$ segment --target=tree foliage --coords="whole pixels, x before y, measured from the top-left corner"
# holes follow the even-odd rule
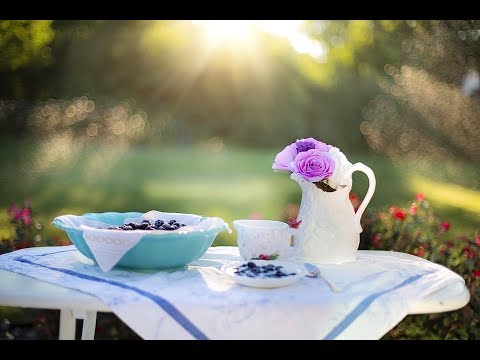
[[[0,74],[4,81],[0,86],[0,97],[35,102],[52,98],[69,100],[84,95],[97,101],[105,98],[114,101],[127,100],[146,110],[152,130],[152,138],[162,142],[193,142],[218,137],[233,143],[252,146],[268,146],[286,142],[302,137],[315,136],[351,152],[367,148],[367,143],[377,151],[392,154],[400,150],[399,139],[410,136],[407,130],[411,127],[429,140],[433,131],[438,146],[458,155],[472,158],[472,149],[455,143],[451,137],[453,126],[442,132],[445,122],[425,119],[435,105],[435,96],[425,97],[436,88],[459,87],[467,67],[474,67],[479,56],[477,23],[465,21],[348,20],[307,21],[304,29],[325,48],[325,57],[319,60],[295,51],[287,40],[260,31],[245,45],[234,39],[217,47],[205,41],[205,33],[189,21],[122,20],[118,21],[57,21],[0,21],[0,49],[3,53]],[[412,99],[428,103],[429,107],[417,108],[405,97],[397,96],[407,76],[404,65],[413,71],[412,84],[420,84],[415,77],[423,71],[429,79],[429,93],[422,93],[420,88],[412,92]],[[474,104],[469,104],[467,117],[471,126],[476,121]],[[447,118],[450,106],[445,102],[440,118]],[[456,121],[465,115],[459,112]]]
[[[0,54],[0,70],[16,70],[20,68],[30,66],[35,67],[48,65],[52,61],[51,50],[49,46],[54,38],[54,33],[51,20],[0,20]]]

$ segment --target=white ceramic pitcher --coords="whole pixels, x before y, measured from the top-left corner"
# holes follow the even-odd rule
[[[316,263],[342,263],[356,260],[362,228],[360,222],[363,213],[374,193],[376,184],[374,172],[367,166],[361,163],[356,163],[349,167],[344,176],[344,183],[349,184],[333,192],[326,192],[318,188],[312,183],[295,173],[291,173],[291,178],[299,184],[302,190],[302,198],[297,221],[301,221],[300,225],[293,231],[294,239],[295,254],[305,261]],[[364,199],[356,213],[349,198],[352,185],[352,174],[357,170],[365,173],[369,180],[369,187]]]

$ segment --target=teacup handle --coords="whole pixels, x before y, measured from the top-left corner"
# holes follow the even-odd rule
[[[360,171],[366,174],[368,178],[369,182],[369,186],[366,194],[356,213],[356,222],[359,232],[363,231],[360,221],[363,214],[375,191],[376,183],[376,179],[373,171],[367,166],[362,163],[358,162],[353,165],[347,172],[344,176],[351,176],[354,171]]]

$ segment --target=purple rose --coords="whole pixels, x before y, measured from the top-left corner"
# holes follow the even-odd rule
[[[329,177],[332,175],[335,168],[335,163],[328,152],[321,151],[317,149],[311,149],[309,150],[298,153],[293,162],[294,172],[300,175],[307,180],[311,182],[317,182]]]
[[[313,138],[308,138],[306,139],[299,139],[295,142],[285,147],[275,158],[272,168],[278,171],[286,171],[293,172],[294,170],[292,163],[297,155],[302,152],[306,152],[312,149],[316,149],[323,152],[327,152],[333,147],[324,143]]]
[[[282,171],[288,171],[293,172],[293,168],[291,167],[291,163],[294,159],[297,154],[295,143],[292,143],[284,148],[275,158],[272,168],[275,170]]]
[[[305,139],[300,139],[295,142],[297,153],[304,152],[312,149],[316,149],[322,151],[327,152],[333,147],[330,145],[328,145],[324,143],[313,138],[309,138]]]

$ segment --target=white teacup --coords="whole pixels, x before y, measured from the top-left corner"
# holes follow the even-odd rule
[[[234,220],[233,225],[237,231],[237,243],[241,257],[245,260],[248,260],[261,257],[259,255],[267,255],[271,260],[278,259],[288,259],[293,255],[292,232],[288,224],[279,221],[267,220]]]

